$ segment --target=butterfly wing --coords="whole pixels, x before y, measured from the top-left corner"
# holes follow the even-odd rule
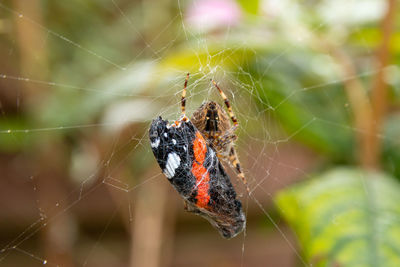
[[[187,211],[200,215],[208,220],[221,234],[224,238],[231,238],[235,236],[243,230],[246,222],[241,203],[237,198],[236,193],[229,178],[217,157],[215,151],[207,145],[203,136],[190,121],[182,121],[177,125],[171,125],[160,117],[159,117],[152,122],[149,133],[152,149],[159,165],[165,175],[176,190],[184,200]]]

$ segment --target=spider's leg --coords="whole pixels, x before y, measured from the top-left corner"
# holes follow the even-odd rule
[[[228,99],[224,92],[223,92],[214,80],[211,80],[214,85],[223,99],[226,106],[228,110],[228,113],[233,123],[234,124],[232,128],[228,130],[228,132],[222,136],[218,138],[222,144],[227,144],[227,143],[235,141],[238,137],[232,133],[237,129],[239,124],[237,119],[233,112],[232,108]],[[228,158],[230,163],[234,168],[238,176],[242,181],[249,195],[250,195],[251,192],[247,184],[247,181],[242,171],[238,157],[236,152],[233,146],[232,145],[229,152],[229,156]]]
[[[220,136],[219,135],[217,136],[218,140],[218,145],[222,147],[225,147],[229,145],[229,143],[232,143],[236,141],[237,139],[237,135],[234,134],[234,130],[235,131],[237,127],[233,126],[233,127],[225,132],[224,135]]]
[[[238,122],[236,117],[233,112],[232,108],[228,99],[224,92],[223,92],[214,80],[212,80],[212,82],[216,88],[217,88],[219,93],[223,99],[226,106],[228,110],[228,113],[234,125],[234,127],[236,127],[238,126]]]
[[[250,195],[250,190],[247,184],[247,181],[242,171],[238,157],[236,152],[233,146],[232,146],[230,150],[229,157],[229,161],[234,168],[238,176],[242,181],[248,192]]]
[[[187,74],[184,85],[183,92],[182,90],[181,105],[182,117],[186,117],[185,113],[186,99],[187,86],[189,77],[189,73],[187,73]]]

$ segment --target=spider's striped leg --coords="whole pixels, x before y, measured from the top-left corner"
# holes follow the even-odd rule
[[[237,135],[234,134],[234,132],[237,128],[237,126],[234,126],[232,127],[223,134],[225,135],[219,136],[219,135],[217,136],[218,140],[218,145],[222,147],[225,147],[229,145],[229,143],[232,143],[236,141],[237,139]]]
[[[185,113],[186,109],[185,110],[186,104],[186,98],[187,86],[189,78],[189,73],[187,73],[187,74],[184,85],[183,92],[182,90],[181,104],[182,118],[186,117]]]
[[[231,163],[235,170],[238,176],[242,181],[248,193],[250,194],[250,190],[248,186],[247,181],[241,168],[241,166],[236,152],[233,146],[232,146],[230,150],[229,157],[229,162]]]
[[[219,139],[223,142],[225,142],[229,140],[233,142],[237,139],[237,136],[232,133],[238,128],[239,124],[237,119],[233,111],[229,101],[227,97],[214,80],[211,80],[214,85],[223,99],[226,106],[228,110],[228,113],[234,125],[233,126],[229,131],[229,132]],[[237,173],[238,176],[242,181],[245,186],[247,191],[249,194],[251,193],[249,188],[247,184],[247,181],[241,169],[239,160],[236,152],[233,146],[232,146],[229,153],[229,161],[234,168]]]
[[[235,126],[237,127],[238,126],[238,122],[236,117],[233,112],[232,108],[228,99],[224,92],[223,92],[214,80],[212,80],[212,82],[216,88],[217,88],[219,93],[223,99],[226,106],[228,110],[228,113],[234,125]]]

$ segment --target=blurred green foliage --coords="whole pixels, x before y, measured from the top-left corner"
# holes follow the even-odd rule
[[[315,266],[369,266],[373,267],[380,266],[394,267],[400,265],[400,208],[398,204],[400,200],[400,184],[392,177],[377,173],[370,173],[356,169],[344,168],[338,168],[316,176],[306,183],[286,189],[277,196],[276,201],[282,215],[294,230],[298,237],[305,256]]]
[[[250,67],[249,72],[253,73],[252,78],[260,83],[257,85],[259,104],[265,106],[283,127],[289,135],[295,133],[294,138],[329,157],[334,162],[351,163],[354,159],[354,133],[345,127],[338,127],[338,125],[351,125],[352,119],[343,90],[342,85],[335,83],[329,84],[325,77],[316,73],[314,63],[325,64],[328,68],[333,64],[322,55],[316,54],[308,50],[293,49],[289,54],[281,55],[274,53],[264,54],[263,60],[259,60]],[[261,76],[256,69],[266,70]],[[271,68],[271,62],[277,59]],[[312,86],[316,84],[321,85],[316,88]]]

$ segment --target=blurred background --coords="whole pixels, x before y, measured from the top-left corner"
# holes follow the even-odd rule
[[[392,0],[250,0],[149,0],[79,0],[61,1],[39,0],[5,0],[0,2],[0,187],[0,266],[291,266],[400,266],[400,22],[398,1]],[[224,240],[205,219],[183,211],[183,203],[160,170],[151,151],[147,133],[152,119],[160,115],[171,121],[180,117],[180,97],[187,71],[191,74],[188,87],[187,113],[191,114],[205,99],[224,103],[209,80],[214,78],[227,95],[239,120],[237,151],[251,191],[251,197],[229,166],[225,165],[245,210],[247,221],[245,232],[230,240]]]

